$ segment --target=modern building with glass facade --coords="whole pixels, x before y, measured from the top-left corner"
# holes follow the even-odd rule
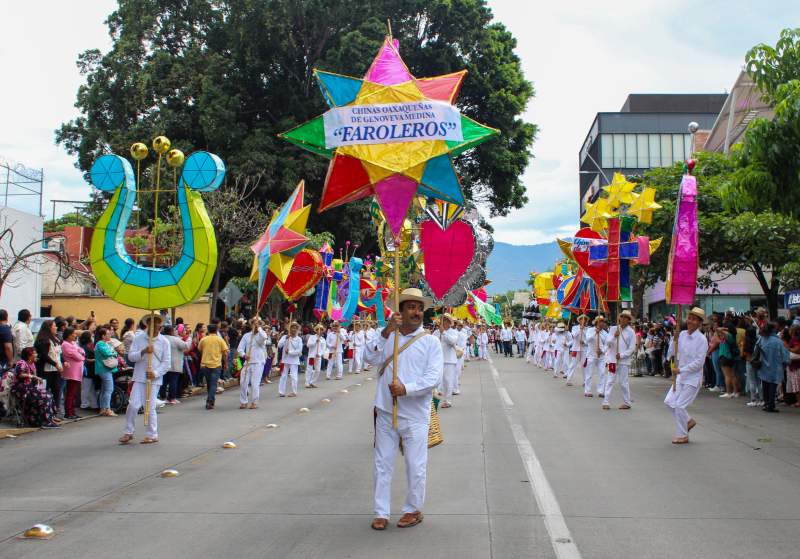
[[[669,166],[690,157],[693,151],[692,136],[688,131],[688,123],[698,122],[700,130],[711,130],[728,94],[630,94],[619,112],[602,112],[597,114],[579,152],[580,188],[580,213],[584,212],[585,202],[594,200],[602,187],[608,184],[614,172],[621,172],[627,176],[642,174],[645,170],[656,167]]]

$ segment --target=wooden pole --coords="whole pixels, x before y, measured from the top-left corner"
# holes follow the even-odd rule
[[[673,361],[675,371],[679,370],[678,353],[678,343],[682,321],[682,305],[678,304],[677,307],[676,326],[674,334],[674,344]],[[677,374],[673,372],[672,377],[672,387],[673,393],[676,389]]]
[[[394,283],[395,311],[399,316],[400,310],[399,298],[400,290],[400,237],[395,242],[394,267]],[[392,383],[398,383],[398,361],[399,339],[399,331],[395,329],[394,334],[393,364]],[[393,427],[396,431],[398,427],[398,406],[397,397],[393,396]]]

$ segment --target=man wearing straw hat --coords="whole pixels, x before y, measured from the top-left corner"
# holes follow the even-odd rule
[[[452,406],[452,396],[456,390],[458,362],[457,348],[460,342],[459,332],[452,327],[455,320],[450,314],[443,314],[440,323],[439,337],[442,348],[443,360],[443,377],[442,386],[443,398],[442,408],[448,408]]]
[[[598,377],[597,388],[599,397],[604,397],[603,391],[605,386],[606,374],[605,356],[607,340],[607,333],[605,329],[605,317],[599,314],[594,321],[594,327],[589,329],[586,333],[586,348],[587,352],[586,365],[584,368],[584,397],[593,397],[593,387],[592,389],[593,378],[596,372]]]
[[[321,367],[322,359],[327,356],[327,346],[324,333],[324,327],[321,323],[314,326],[314,333],[308,336],[307,343],[308,352],[307,363],[305,371],[305,388],[317,388],[316,383],[321,371]]]
[[[619,406],[620,410],[631,410],[631,404],[629,380],[629,371],[632,357],[636,349],[636,338],[634,330],[630,326],[633,317],[629,310],[623,310],[618,317],[618,325],[611,328],[607,341],[606,352],[606,362],[608,369],[604,392],[603,410],[609,410],[612,391],[615,381],[618,380],[624,403]]]
[[[349,372],[357,374],[360,373],[363,367],[364,345],[366,342],[366,337],[362,327],[362,323],[358,318],[353,321],[353,330],[350,336],[350,340],[353,354],[349,364]]]
[[[570,361],[567,369],[566,382],[567,386],[572,386],[572,378],[576,369],[582,367],[583,363],[586,358],[586,326],[588,322],[588,316],[582,313],[577,319],[578,324],[572,327],[571,331],[572,339],[570,350]]]
[[[328,363],[326,373],[327,380],[330,380],[334,367],[337,372],[336,380],[341,380],[343,376],[343,363],[342,346],[348,339],[346,332],[343,332],[338,321],[332,322],[326,338],[326,343],[329,353]]]
[[[133,382],[126,412],[126,427],[123,435],[119,440],[120,444],[128,444],[134,439],[135,421],[140,407],[145,406],[146,435],[140,444],[152,444],[158,442],[158,426],[155,400],[164,374],[169,370],[171,363],[171,352],[169,342],[160,332],[163,319],[159,314],[150,314],[143,317],[141,321],[145,326],[145,330],[139,330],[135,336],[127,357],[134,365]]]
[[[413,526],[423,521],[422,509],[424,504],[427,466],[428,434],[431,411],[432,390],[440,381],[443,371],[443,352],[439,340],[423,329],[423,315],[430,302],[419,289],[409,288],[402,291],[398,298],[399,312],[394,315],[378,337],[366,346],[366,360],[379,368],[375,400],[374,501],[375,516],[371,527],[376,530],[386,530],[390,516],[391,484],[396,455],[402,440],[406,470],[407,494],[402,510],[403,514],[396,526],[404,528]],[[398,336],[397,381],[393,382],[393,370],[394,336]],[[393,422],[393,401],[396,397],[397,423]]]
[[[267,358],[267,335],[261,327],[261,321],[257,316],[249,320],[251,330],[243,335],[237,348],[237,352],[244,361],[244,366],[240,373],[240,409],[257,409],[260,395],[260,383],[262,374]]]
[[[697,395],[703,380],[703,369],[708,349],[708,341],[699,329],[705,319],[705,310],[696,307],[691,309],[687,318],[687,329],[680,333],[677,343],[677,357],[673,368],[674,382],[668,391],[664,402],[672,411],[676,427],[675,437],[671,440],[673,444],[685,444],[689,442],[689,431],[695,426],[696,421],[690,417],[687,411],[688,406],[692,404]],[[670,346],[668,358],[674,357],[675,342]]]

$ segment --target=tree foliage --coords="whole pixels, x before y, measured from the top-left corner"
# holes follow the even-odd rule
[[[773,105],[779,101],[778,90],[784,84],[796,79],[800,79],[800,28],[789,28],[782,30],[779,39],[774,47],[763,43],[755,46],[746,55],[746,70],[761,91],[766,101]]]
[[[76,104],[82,115],[57,129],[56,140],[77,157],[77,166],[87,172],[98,155],[109,152],[126,153],[132,143],[165,134],[186,152],[203,148],[221,155],[232,174],[265,173],[256,197],[263,204],[283,202],[301,177],[306,179],[311,203],[319,198],[328,162],[280,140],[276,135],[323,112],[326,107],[312,77],[314,67],[351,75],[363,75],[384,38],[388,18],[408,66],[419,76],[442,74],[466,68],[470,71],[459,98],[460,111],[501,130],[501,135],[456,160],[466,196],[487,203],[493,214],[503,215],[527,201],[521,180],[537,128],[519,118],[533,94],[533,87],[522,74],[514,37],[500,24],[494,21],[485,0],[344,0],[335,3],[321,0],[122,0],[106,22],[114,44],[107,54],[93,48],[79,55],[78,65],[87,82],[79,88]],[[347,231],[350,239],[363,245],[373,234],[364,203],[354,203],[315,217],[311,227],[318,231]]]

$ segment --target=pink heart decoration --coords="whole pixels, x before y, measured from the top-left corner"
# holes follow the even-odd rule
[[[472,229],[469,224],[461,220],[454,221],[446,230],[442,230],[433,220],[426,220],[421,225],[420,247],[424,255],[424,276],[431,290],[437,299],[443,298],[451,288],[466,271],[472,261],[475,250],[475,239]]]

